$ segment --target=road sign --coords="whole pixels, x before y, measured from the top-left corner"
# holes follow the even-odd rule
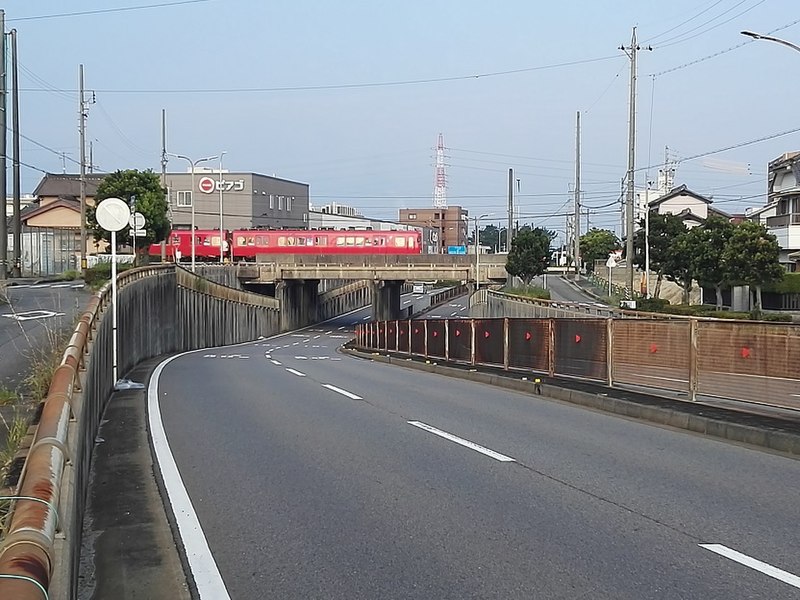
[[[129,229],[128,233],[130,237],[146,237],[147,233],[145,229]]]
[[[208,194],[212,193],[216,188],[216,181],[209,177],[205,176],[200,179],[198,183],[198,187],[201,192]]]
[[[448,254],[466,254],[466,246],[461,245],[459,246],[448,246]]]
[[[107,231],[121,231],[130,218],[130,210],[127,204],[122,200],[118,198],[106,198],[98,204],[95,214],[96,220],[101,227]]]
[[[138,230],[142,230],[145,226],[146,220],[143,214],[139,212],[134,212],[131,216],[129,220],[129,226],[134,229]]]

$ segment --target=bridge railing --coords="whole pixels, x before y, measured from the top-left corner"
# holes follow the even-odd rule
[[[800,410],[800,325],[690,319],[677,321],[646,319],[553,318],[531,319],[499,318],[495,319],[438,319],[376,322],[357,325],[356,344],[363,349],[391,352],[475,366],[488,366],[525,374],[582,379],[612,386],[633,386],[675,392],[689,400],[696,400],[699,395],[736,400]]]

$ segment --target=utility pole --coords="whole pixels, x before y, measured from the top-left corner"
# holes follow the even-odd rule
[[[508,220],[507,243],[508,252],[510,252],[513,239],[513,219],[514,215],[513,206],[513,170],[511,167],[508,172]],[[510,289],[513,283],[513,277],[509,273],[507,276],[507,285]]]
[[[85,134],[87,110],[85,101],[84,78],[84,67],[82,63],[79,66],[79,133],[80,155],[80,267],[82,276],[85,277],[87,268],[86,247],[87,240],[86,221],[86,159]]]
[[[161,115],[161,185],[166,195],[167,186],[166,181],[166,173],[168,158],[166,148],[166,122],[165,109],[162,108]],[[161,261],[162,263],[166,262],[166,242],[162,239],[160,246]],[[168,214],[172,214],[169,211],[169,198],[168,201]]]
[[[90,174],[93,173],[94,166],[93,157],[93,141],[89,140],[89,154],[88,171]]]
[[[630,89],[629,112],[629,149],[627,179],[627,190],[625,212],[626,259],[626,285],[631,296],[634,288],[634,272],[633,268],[634,248],[634,209],[635,191],[634,184],[636,129],[635,125],[636,111],[637,65],[637,52],[642,49],[637,43],[636,26],[632,31],[631,45],[627,47],[623,46],[619,48],[626,53],[630,60]],[[647,46],[646,50],[653,50]]]
[[[12,144],[13,184],[13,238],[14,242],[13,261],[11,272],[11,277],[21,277],[21,245],[22,241],[21,230],[21,209],[20,146],[19,101],[18,63],[17,42],[17,29],[12,29],[10,33],[12,58],[12,76],[13,98],[12,126],[13,130]]]
[[[580,110],[577,113],[576,138],[576,164],[575,187],[574,212],[574,251],[573,255],[575,268],[575,275],[577,280],[580,270],[580,216],[581,212],[580,197],[581,173],[581,137]]]
[[[5,20],[4,11],[0,9],[0,56],[0,198],[2,198],[2,212],[0,216],[0,280],[5,280],[8,275],[8,267],[7,263],[8,249],[7,214],[6,156],[7,143],[6,98],[6,61],[4,24]]]

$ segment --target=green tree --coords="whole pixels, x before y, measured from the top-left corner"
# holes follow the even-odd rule
[[[507,259],[506,270],[511,276],[520,277],[528,286],[534,277],[544,274],[549,266],[551,254],[550,243],[556,237],[554,233],[542,228],[528,229],[522,229],[513,237],[510,251]]]
[[[657,278],[654,294],[655,298],[659,298],[661,286],[665,273],[665,265],[668,259],[671,245],[680,235],[684,234],[687,230],[681,218],[670,213],[660,214],[655,210],[651,210],[649,216],[649,244],[650,270],[656,273]],[[645,223],[643,218],[634,236],[634,264],[642,270],[646,269],[645,238]]]
[[[101,181],[95,196],[96,204],[109,197],[118,197],[132,205],[135,198],[135,210],[143,215],[146,221],[145,229],[146,236],[136,238],[137,252],[146,252],[149,245],[166,239],[170,229],[167,212],[168,208],[165,191],[160,184],[159,177],[150,170],[142,171],[132,169],[117,171],[108,175]],[[93,234],[95,240],[104,240],[110,243],[110,233],[101,228],[95,218],[95,207],[87,207],[87,226]],[[132,244],[127,227],[117,233],[118,244]]]
[[[695,276],[695,257],[700,253],[701,237],[696,229],[686,230],[673,240],[666,252],[662,265],[663,274],[669,280],[679,284],[683,291],[683,304],[689,304],[693,280]]]
[[[762,287],[782,280],[786,270],[779,264],[779,255],[780,247],[775,236],[769,233],[763,225],[750,221],[744,221],[736,226],[723,253],[723,258],[726,263],[732,283],[741,283],[756,288],[756,310],[760,311],[762,307]]]
[[[690,234],[693,238],[693,263],[694,277],[702,287],[714,287],[716,294],[716,310],[722,310],[722,289],[729,283],[730,275],[727,262],[724,257],[724,252],[735,229],[734,225],[728,220],[719,216],[710,216],[702,225],[691,230]]]
[[[611,230],[593,228],[580,237],[580,248],[581,258],[586,268],[587,272],[593,272],[594,268],[594,264],[596,260],[607,260],[610,253],[620,247],[620,243],[617,237]]]

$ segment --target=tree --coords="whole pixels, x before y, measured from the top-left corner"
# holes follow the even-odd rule
[[[714,287],[716,294],[716,310],[722,310],[722,288],[728,284],[730,277],[728,265],[724,257],[724,252],[735,229],[734,225],[727,219],[717,216],[710,216],[702,225],[690,231],[694,238],[693,250],[693,269],[695,278],[702,287]]]
[[[756,288],[756,310],[760,312],[762,305],[762,287],[771,283],[777,283],[783,278],[785,271],[779,262],[780,247],[775,236],[769,233],[762,224],[751,221],[745,221],[736,226],[723,253],[723,258],[727,265],[732,283],[741,283]]]
[[[168,219],[166,193],[160,183],[158,176],[150,170],[142,171],[133,169],[117,171],[106,176],[99,185],[95,198],[97,204],[108,197],[118,197],[132,205],[135,198],[135,210],[143,215],[146,221],[145,228],[146,236],[136,238],[136,244],[140,252],[146,252],[148,246],[166,239],[170,229],[170,224]],[[87,207],[87,227],[91,230],[96,241],[104,240],[110,243],[110,233],[100,227],[95,218],[95,207]],[[117,233],[117,241],[121,244],[132,244],[127,227]]]
[[[510,251],[507,259],[506,270],[511,276],[520,277],[528,286],[534,277],[544,274],[549,266],[551,253],[550,244],[555,237],[554,233],[542,228],[522,229],[513,237]]]
[[[693,280],[695,276],[695,258],[699,253],[699,247],[703,242],[696,228],[691,230],[686,230],[673,240],[666,251],[662,265],[663,274],[670,280],[681,285],[683,292],[683,304],[689,304]]]
[[[594,264],[596,260],[607,260],[609,254],[620,247],[620,243],[618,238],[611,230],[593,228],[580,237],[580,248],[581,258],[586,268],[587,272],[593,272],[594,268]]]
[[[684,234],[687,230],[681,218],[670,213],[660,214],[655,210],[651,210],[649,216],[649,242],[650,270],[655,272],[657,276],[656,286],[653,295],[658,298],[665,273],[664,266],[668,259],[668,255],[671,245],[680,235]],[[634,236],[634,264],[642,270],[646,269],[645,238],[645,223],[643,218]]]

